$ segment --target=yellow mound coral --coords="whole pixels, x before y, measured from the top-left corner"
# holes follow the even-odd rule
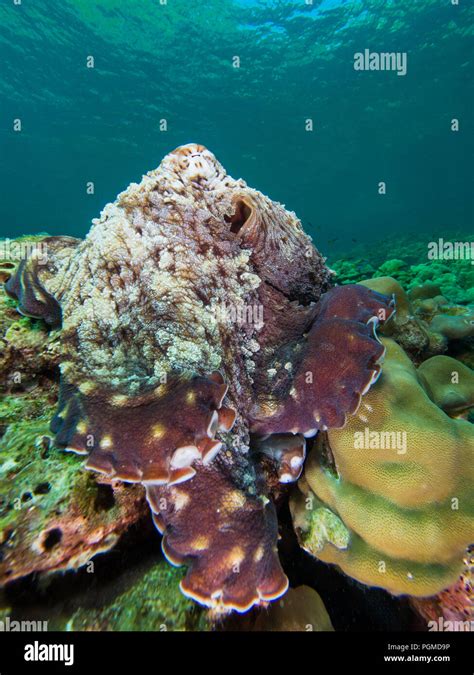
[[[462,569],[465,550],[474,539],[474,430],[467,421],[450,419],[429,397],[421,385],[415,368],[400,346],[390,339],[383,339],[387,352],[382,376],[365,397],[357,415],[350,419],[345,428],[328,432],[326,452],[334,459],[335,468],[331,467],[320,446],[312,452],[306,465],[304,478],[299,483],[301,493],[293,497],[291,506],[294,522],[304,548],[324,561],[337,564],[349,575],[366,584],[383,587],[393,593],[426,596],[434,594],[456,581]],[[320,513],[327,524],[329,509],[333,516],[331,531],[321,523]],[[345,529],[348,536],[341,536]]]

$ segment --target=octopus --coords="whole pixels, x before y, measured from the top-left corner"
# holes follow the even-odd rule
[[[65,237],[46,237],[47,256],[24,259],[5,287],[24,315],[43,319],[61,334],[60,396],[50,430],[58,447],[85,456],[85,468],[125,482],[143,484],[154,522],[162,536],[162,550],[172,564],[188,566],[180,589],[186,595],[215,610],[241,612],[276,599],[287,591],[288,581],[278,557],[279,530],[271,483],[263,466],[270,463],[279,484],[294,483],[302,472],[307,440],[328,429],[343,427],[381,371],[384,351],[375,329],[394,313],[393,299],[356,284],[337,287],[329,268],[294,214],[240,180],[231,178],[213,154],[201,145],[187,144],[174,150],[138,184],[133,183],[102,211],[84,240]]]

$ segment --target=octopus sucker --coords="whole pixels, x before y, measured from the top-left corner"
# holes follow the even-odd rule
[[[188,144],[168,154],[157,168],[129,187],[95,219],[85,240],[47,236],[47,259],[25,259],[6,285],[7,293],[18,301],[19,312],[41,319],[60,331],[61,373],[58,407],[50,426],[58,447],[86,456],[85,468],[129,483],[143,483],[156,527],[163,535],[163,551],[171,563],[189,567],[181,586],[184,593],[210,608],[240,612],[283,595],[289,584],[278,557],[278,525],[271,483],[262,464],[270,461],[281,484],[296,482],[304,466],[307,440],[324,430],[343,427],[357,411],[362,398],[380,374],[384,350],[375,331],[395,312],[393,299],[356,284],[333,288],[333,275],[294,213],[226,172],[213,154],[202,145]]]
[[[297,481],[302,473],[304,462],[306,455],[306,441],[304,436],[300,434],[273,434],[263,438],[255,440],[253,447],[253,451],[265,455],[273,461],[275,465],[278,478],[281,483],[288,483]]]

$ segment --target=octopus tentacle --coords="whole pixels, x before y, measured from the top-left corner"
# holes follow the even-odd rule
[[[63,237],[45,237],[37,243],[38,249],[33,249],[29,257],[21,261],[17,269],[5,285],[5,290],[8,296],[18,301],[18,311],[26,316],[42,319],[53,328],[61,327],[62,315],[60,304],[51,292],[46,287],[47,283],[56,272],[56,258],[69,253],[79,244],[80,240],[65,236]]]
[[[274,507],[261,490],[240,486],[226,469],[224,460],[221,455],[209,466],[198,465],[195,477],[183,484],[163,487],[147,485],[147,498],[154,514],[155,526],[164,534],[162,548],[169,561],[176,565],[188,564],[188,573],[180,585],[183,593],[207,606],[224,610],[246,611],[254,605],[277,598],[287,590],[288,582],[279,562],[277,551],[278,526]]]
[[[269,400],[260,400],[255,409],[250,431],[259,434],[284,433],[301,433],[308,437],[320,430],[343,427],[348,416],[357,412],[362,397],[379,376],[385,349],[376,336],[376,326],[390,317],[394,310],[393,300],[356,284],[334,288],[322,296],[315,319],[307,335],[305,344],[285,345],[274,355],[267,371],[273,375],[273,381],[267,384],[273,398]]]
[[[253,449],[255,453],[262,454],[271,459],[276,467],[279,482],[284,483],[291,483],[297,481],[302,472],[306,454],[306,441],[304,436],[300,434],[273,434],[267,437],[257,438],[254,442]]]
[[[197,376],[190,379],[171,378],[168,382],[139,395],[111,394],[102,390],[92,380],[76,387],[62,380],[58,410],[51,424],[57,444],[79,454],[88,454],[85,467],[128,482],[150,482],[154,484],[178,483],[195,476],[194,461],[199,460],[207,465],[214,457],[223,445],[215,436],[219,427],[219,411],[224,410],[224,416],[231,414],[220,406],[228,388],[220,374],[213,374],[209,377]]]

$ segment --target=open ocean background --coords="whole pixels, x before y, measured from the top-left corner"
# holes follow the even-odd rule
[[[170,0],[164,6],[157,0],[21,0],[1,0],[0,15],[0,237],[41,232],[84,236],[104,205],[144,173],[158,165],[164,155],[178,145],[192,141],[205,144],[231,173],[295,211],[321,251],[332,255],[398,235],[443,236],[452,231],[470,233],[473,224],[472,171],[473,148],[472,115],[473,4],[463,0],[453,6],[449,0],[383,1],[324,1]],[[355,51],[408,52],[407,76],[391,72],[356,72],[353,67]],[[387,183],[387,195],[378,195],[379,180]],[[13,120],[21,118],[22,132],[13,131]],[[313,119],[314,132],[304,131],[307,118]],[[459,119],[460,131],[451,131],[451,119]],[[86,194],[89,180],[95,183],[95,195]],[[86,68],[87,56],[94,56],[95,68]],[[232,67],[233,56],[240,56],[240,68]],[[167,119],[168,131],[160,131],[161,119]]]

